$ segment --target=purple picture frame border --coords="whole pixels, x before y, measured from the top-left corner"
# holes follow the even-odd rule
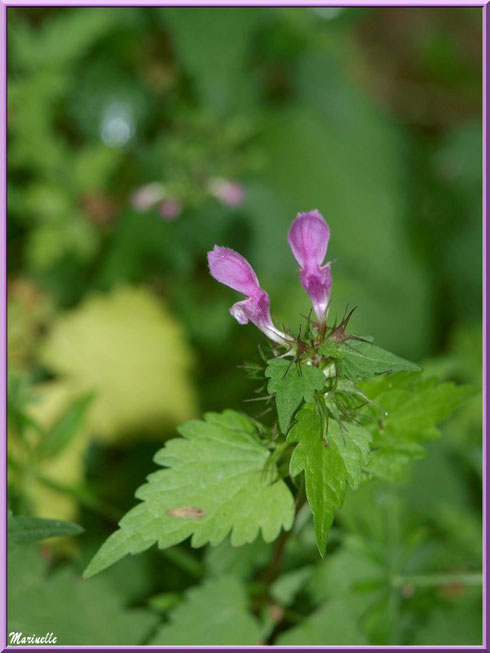
[[[0,321],[2,328],[1,362],[2,368],[0,379],[2,433],[0,463],[0,469],[4,472],[3,481],[0,485],[0,504],[2,531],[0,541],[1,580],[0,605],[0,651],[19,649],[25,651],[52,649],[61,653],[72,651],[166,651],[170,650],[187,651],[273,651],[279,653],[283,651],[385,651],[405,653],[412,650],[421,653],[437,651],[487,651],[487,620],[488,604],[487,497],[488,492],[487,477],[488,461],[487,432],[487,372],[488,368],[487,329],[487,266],[488,236],[487,223],[488,153],[487,145],[489,112],[487,79],[488,71],[488,38],[490,23],[489,0],[478,2],[465,2],[461,0],[436,0],[425,2],[413,2],[406,0],[395,2],[358,1],[330,2],[300,2],[293,0],[286,0],[276,3],[255,1],[239,3],[226,1],[204,2],[163,2],[156,0],[139,3],[129,0],[106,0],[101,2],[54,0],[50,2],[25,2],[21,0],[0,0],[0,21],[1,67],[3,98],[1,102],[0,113],[2,129],[2,172],[0,186],[0,201],[3,208],[1,227],[0,260],[3,279],[0,285]],[[6,571],[7,537],[7,331],[7,156],[6,148],[7,136],[7,8],[14,7],[132,7],[247,7],[252,8],[273,7],[343,7],[347,8],[364,7],[370,8],[385,7],[399,8],[422,7],[442,8],[473,7],[482,9],[482,83],[483,92],[482,115],[483,132],[482,145],[482,164],[483,172],[482,197],[483,309],[482,333],[483,337],[483,376],[482,380],[483,396],[483,485],[482,489],[483,525],[482,531],[483,543],[483,646],[292,646],[286,647],[264,646],[98,646],[7,646],[7,594]]]

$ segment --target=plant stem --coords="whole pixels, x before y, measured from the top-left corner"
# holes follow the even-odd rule
[[[268,565],[260,577],[260,581],[266,585],[266,586],[273,582],[279,574],[281,569],[286,544],[292,532],[292,528],[288,531],[282,531],[277,541],[272,558]]]

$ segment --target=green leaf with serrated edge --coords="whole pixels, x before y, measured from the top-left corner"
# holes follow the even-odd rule
[[[259,645],[261,631],[258,621],[248,610],[245,588],[237,578],[229,576],[219,578],[206,581],[200,586],[191,588],[186,594],[185,600],[178,605],[169,615],[169,622],[161,626],[148,645]]]
[[[355,489],[360,485],[362,473],[362,468],[368,464],[370,453],[371,434],[368,430],[359,425],[347,422],[342,423],[341,429],[336,421],[332,421],[329,425],[327,439],[331,447],[333,442],[338,450],[342,458],[345,469],[346,478],[349,486]]]
[[[405,396],[391,397],[395,400],[391,402],[389,396],[378,396],[378,401],[388,413],[387,423],[398,432],[425,433],[437,424],[447,419],[458,406],[469,396],[473,393],[473,389],[463,386],[459,387],[452,383],[446,383],[438,384],[433,378],[433,384],[429,386],[422,386],[417,393],[416,388],[411,391],[402,394]]]
[[[75,399],[64,412],[59,419],[47,433],[41,441],[36,451],[36,455],[43,458],[54,456],[64,449],[76,435],[82,425],[88,409],[95,396],[92,392]]]
[[[8,542],[9,546],[54,537],[76,535],[81,533],[85,530],[80,526],[70,522],[51,519],[45,519],[28,516],[14,516],[9,512],[8,519]]]
[[[367,465],[369,457],[369,443],[372,436],[365,428],[345,421],[341,427],[334,419],[329,421],[326,442],[322,436],[322,425],[320,417],[314,412],[313,406],[308,405],[298,413],[296,423],[291,430],[287,438],[289,442],[297,442],[290,461],[290,475],[295,476],[304,470],[306,494],[313,516],[317,543],[321,556],[325,554],[327,535],[333,520],[335,509],[342,506],[347,484],[355,488],[359,484],[363,467]]]
[[[425,449],[419,445],[412,448],[404,449],[399,445],[391,447],[386,446],[375,451],[371,457],[371,461],[367,468],[368,475],[367,479],[375,477],[390,482],[398,482],[402,481],[407,471],[408,464],[416,460],[422,458],[426,455]]]
[[[420,367],[418,365],[380,348],[369,342],[358,341],[357,340],[347,343],[343,343],[338,346],[338,350],[341,355],[338,362],[338,366],[341,374],[345,377],[354,381],[372,377],[378,374],[387,372],[410,371],[419,371]]]
[[[327,338],[325,342],[318,348],[318,353],[325,357],[337,359],[341,359],[345,357],[343,348],[341,343]],[[374,344],[374,339],[370,336],[359,336],[355,335],[348,341],[353,344],[357,342],[364,341],[370,344]]]
[[[289,360],[281,359],[273,359],[268,362],[265,375],[270,378],[268,385],[268,392],[275,394],[279,425],[282,433],[286,434],[292,417],[303,400],[308,403],[313,401],[315,392],[322,390],[325,384],[325,377],[321,370],[311,365],[303,364],[299,366]]]
[[[426,454],[422,443],[438,438],[440,433],[436,425],[449,417],[454,410],[475,391],[467,386],[456,386],[452,383],[438,384],[436,379],[423,377],[420,373],[398,373],[361,384],[361,389],[376,405],[372,404],[363,411],[372,418],[366,425],[373,435],[373,451],[367,471],[376,476],[391,481],[401,479],[409,462]]]
[[[366,394],[361,391],[355,384],[353,381],[346,379],[338,379],[335,388],[335,394],[350,395],[360,398],[364,401],[370,401]]]
[[[191,545],[197,547],[208,543],[219,544],[231,530],[231,543],[235,546],[254,541],[261,529],[264,541],[273,541],[283,527],[287,531],[292,525],[294,514],[294,503],[292,495],[284,482],[274,477],[275,470],[266,465],[270,452],[259,442],[257,423],[238,413],[228,410],[221,413],[207,413],[204,420],[191,420],[178,429],[184,438],[170,440],[155,456],[155,463],[167,467],[150,475],[147,483],[138,489],[136,497],[142,501],[125,515],[120,522],[120,529],[111,535],[94,557],[87,568],[85,576],[91,576],[130,553],[138,553],[157,543],[160,548],[167,548],[192,536]]]
[[[340,348],[339,344],[327,339],[321,346],[318,351],[322,356],[330,358],[340,359],[344,357],[344,356]]]

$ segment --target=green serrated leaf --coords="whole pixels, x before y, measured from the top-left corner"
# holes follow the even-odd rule
[[[349,422],[344,422],[341,429],[338,423],[334,421],[329,426],[327,437],[329,444],[334,443],[338,450],[342,459],[345,469],[346,478],[349,486],[355,489],[360,485],[362,473],[362,468],[368,464],[370,453],[371,434],[366,428]]]
[[[339,359],[345,357],[340,349],[340,345],[332,340],[327,339],[321,346],[318,351],[323,356],[328,358],[332,358]]]
[[[76,535],[81,533],[85,530],[80,526],[70,522],[51,519],[45,519],[28,516],[13,516],[9,513],[8,518],[8,543],[10,547],[20,543],[25,543],[33,541],[62,536]]]
[[[417,459],[423,458],[426,454],[425,449],[419,445],[415,445],[406,447],[402,441],[392,446],[375,447],[375,451],[371,457],[371,461],[367,468],[368,474],[377,478],[392,482],[397,482],[402,481],[406,473],[408,464]]]
[[[185,600],[171,612],[169,623],[162,626],[148,644],[153,645],[255,645],[260,643],[260,628],[256,619],[248,611],[245,589],[239,580],[231,576],[226,576],[218,579],[209,580],[200,586],[192,588],[187,592]]]
[[[414,374],[399,373],[386,377],[381,377],[369,382],[362,384],[362,389],[371,400],[375,401],[378,407],[372,406],[366,410],[374,420],[367,425],[373,436],[373,451],[368,468],[369,472],[386,480],[401,480],[410,461],[425,455],[425,451],[421,444],[441,436],[436,425],[449,417],[452,413],[474,390],[467,386],[457,386],[452,383],[438,384],[436,379],[423,377],[420,373]]]
[[[76,435],[82,425],[88,409],[95,396],[93,393],[88,393],[74,400],[63,413],[59,419],[43,438],[37,448],[36,453],[38,457],[43,458],[54,456],[64,449]]]
[[[343,343],[328,338],[320,347],[318,351],[322,356],[337,359],[341,359],[345,357]],[[352,335],[350,341],[351,343],[364,341],[370,344],[374,344],[374,339],[370,336],[362,336]]]
[[[453,383],[446,383],[438,384],[436,379],[430,379],[430,383],[420,383],[419,387],[414,387],[398,396],[389,395],[379,396],[377,401],[388,413],[386,423],[399,432],[426,433],[437,424],[447,419],[458,406],[475,391],[469,386],[457,386]]]
[[[268,362],[265,375],[270,378],[267,390],[275,395],[279,425],[282,433],[286,434],[290,424],[291,419],[303,400],[308,403],[313,402],[315,391],[321,391],[325,384],[325,377],[319,368],[304,364],[299,367],[290,361],[283,359],[273,359]]]
[[[219,544],[231,530],[231,544],[237,546],[254,541],[261,529],[264,541],[273,541],[283,527],[287,531],[292,525],[294,514],[294,503],[292,495],[284,482],[273,477],[274,471],[264,472],[270,453],[259,441],[257,423],[240,414],[229,410],[220,413],[207,413],[204,420],[191,420],[178,429],[184,438],[171,440],[155,455],[155,461],[168,469],[158,471],[150,475],[146,484],[139,488],[135,496],[142,502],[127,513],[120,522],[120,529],[110,536],[88,566],[84,576],[91,576],[130,553],[139,553],[158,541],[159,548],[167,548],[192,536],[191,546],[198,547],[208,543]]]
[[[369,457],[369,445],[371,434],[364,428],[355,424],[344,422],[341,429],[338,422],[330,419],[325,441],[322,436],[322,425],[320,417],[315,413],[312,406],[307,406],[297,414],[297,422],[288,435],[288,441],[298,443],[292,454],[290,464],[290,475],[295,476],[304,470],[305,478],[306,495],[313,514],[317,543],[321,556],[325,553],[328,532],[332,523],[335,509],[342,506],[347,484],[356,488],[360,481],[363,467],[367,465]]]
[[[351,344],[344,343],[338,346],[338,350],[341,356],[338,362],[338,366],[342,375],[354,381],[372,377],[378,374],[388,372],[409,371],[419,371],[420,367],[418,365],[393,354],[376,346],[370,342],[357,341]]]
[[[336,393],[348,395],[353,395],[361,398],[367,400],[366,395],[357,387],[353,381],[346,379],[339,378],[337,382],[335,389]]]

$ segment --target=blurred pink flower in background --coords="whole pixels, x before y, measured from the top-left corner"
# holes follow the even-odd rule
[[[148,210],[164,198],[166,193],[165,188],[160,182],[155,182],[136,188],[131,197],[131,205],[136,211],[143,212]]]
[[[158,208],[158,212],[162,218],[168,221],[172,221],[178,218],[182,211],[182,205],[181,201],[175,198],[168,198],[161,203]]]
[[[243,202],[245,197],[245,193],[243,185],[236,181],[217,177],[211,179],[208,187],[210,193],[224,205],[230,207],[239,207]]]

